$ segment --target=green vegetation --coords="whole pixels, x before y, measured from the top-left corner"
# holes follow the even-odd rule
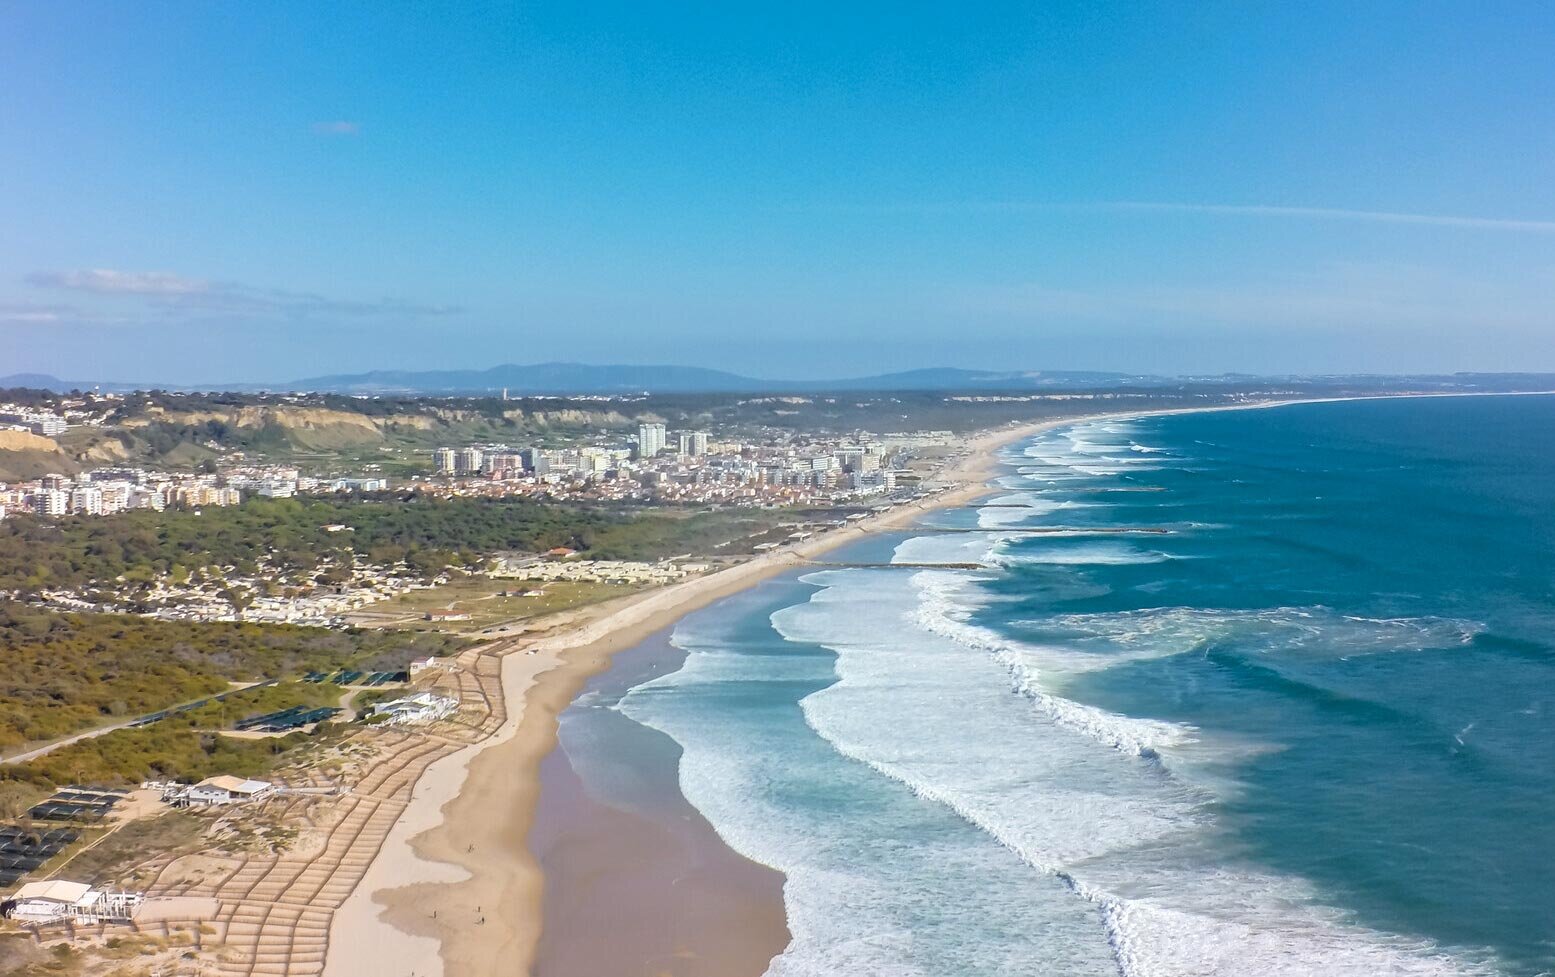
[[[355,630],[340,631],[277,625],[170,622],[107,614],[58,614],[0,601],[0,650],[6,665],[0,672],[0,749],[54,738],[230,689],[232,682],[255,681],[350,665],[363,668],[401,667],[415,656],[448,654],[460,640],[433,634]],[[255,709],[283,695],[282,689],[236,695],[234,709],[251,699]],[[210,720],[202,710],[178,717]]]
[[[248,459],[293,464],[317,474],[367,470],[395,474],[428,470],[431,450],[440,445],[490,442],[557,447],[601,435],[623,436],[642,420],[663,420],[673,429],[700,428],[735,437],[790,432],[838,433],[865,430],[877,433],[929,429],[964,431],[1121,405],[1136,408],[1200,405],[1268,391],[1268,384],[1244,380],[1091,391],[1077,399],[1037,400],[985,392],[971,398],[951,399],[942,391],[872,391],[793,393],[775,396],[715,394],[660,394],[617,398],[437,396],[305,394],[136,392],[117,400],[84,394],[79,400],[105,416],[106,425],[74,428],[60,440],[64,450],[88,467],[105,462],[193,465],[216,456],[241,451]],[[43,391],[0,391],[3,398],[58,410],[66,398]]]
[[[144,727],[123,729],[74,743],[26,763],[0,766],[0,778],[47,784],[85,783],[109,785],[134,783],[147,779],[195,781],[219,774],[258,778],[270,770],[281,755],[295,747],[322,738],[338,735],[332,724],[322,723],[311,733],[297,731],[281,737],[245,739],[190,729],[175,723],[158,722]]]
[[[640,588],[633,585],[580,581],[529,582],[481,576],[466,576],[436,587],[410,591],[392,600],[372,605],[353,614],[352,622],[372,626],[470,633],[501,624],[512,624],[582,607],[631,593]],[[469,621],[424,621],[423,617],[429,610],[451,609],[471,614]],[[543,591],[541,596],[519,596],[529,590]],[[498,596],[504,592],[516,592],[513,596]]]
[[[31,807],[47,798],[50,792],[36,785],[22,782],[8,782],[0,781],[0,823],[14,822],[20,819]]]
[[[284,682],[277,685],[246,689],[228,696],[220,701],[213,701],[159,721],[159,724],[179,728],[210,730],[228,728],[248,717],[279,711],[299,706],[311,708],[337,705],[345,691],[331,683]]]
[[[216,574],[231,566],[238,575],[255,575],[261,558],[283,574],[310,578],[329,562],[320,582],[344,580],[355,555],[384,566],[403,561],[415,574],[432,575],[448,567],[474,566],[492,552],[571,548],[601,559],[649,559],[706,549],[774,522],[773,514],[746,510],[636,515],[620,509],[557,505],[525,499],[450,499],[373,497],[352,499],[253,499],[242,505],[198,512],[141,510],[100,517],[82,516],[49,520],[23,515],[0,521],[0,588],[29,593],[48,588],[103,585],[122,577],[127,585],[146,584],[163,575]],[[347,526],[348,530],[330,532],[325,526]]]

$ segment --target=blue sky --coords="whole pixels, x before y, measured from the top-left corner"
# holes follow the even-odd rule
[[[1184,372],[1555,370],[1555,7],[1540,4],[1312,3],[781,4],[777,5],[302,3],[0,3],[0,371],[140,381],[263,381],[378,368],[444,368],[555,360],[709,365],[764,376],[844,376],[931,365]]]

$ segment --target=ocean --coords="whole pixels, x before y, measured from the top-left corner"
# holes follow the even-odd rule
[[[610,707],[678,744],[680,792],[732,849],[785,874],[783,897],[793,942],[770,966],[771,975],[1372,975],[1545,974],[1555,970],[1555,397],[1369,400],[1077,423],[1007,449],[996,492],[978,507],[938,512],[923,529],[872,539],[833,556],[848,566],[778,578],[684,618],[671,635],[685,663],[634,685]]]

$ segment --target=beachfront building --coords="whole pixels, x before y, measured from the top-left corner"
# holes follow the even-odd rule
[[[164,794],[164,799],[176,806],[189,807],[205,807],[249,803],[268,797],[276,791],[274,785],[268,782],[240,778],[228,775],[219,775],[208,779],[186,789],[172,792],[171,796]]]
[[[424,672],[444,668],[447,664],[447,659],[430,656],[415,659],[409,664],[408,674],[413,678]]]
[[[372,716],[385,716],[382,722],[392,725],[409,725],[431,722],[452,715],[457,709],[459,703],[455,699],[430,692],[420,692],[393,701],[375,704],[372,709]]]
[[[94,888],[86,883],[58,879],[31,882],[22,886],[11,900],[4,903],[4,916],[18,921],[39,924],[66,921],[93,924],[104,922],[125,922],[130,920],[143,899],[142,894]]]

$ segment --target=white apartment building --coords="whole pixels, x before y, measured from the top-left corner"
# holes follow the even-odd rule
[[[702,456],[708,454],[708,436],[706,432],[700,431],[684,432],[678,434],[679,454],[693,457]]]
[[[35,511],[40,515],[53,516],[60,516],[67,515],[70,510],[70,493],[58,488],[47,488],[41,490],[33,495],[33,503]]]
[[[89,515],[101,515],[104,511],[104,494],[101,488],[95,486],[88,485],[75,487],[69,492],[69,508],[71,512]]]
[[[656,457],[667,445],[667,431],[664,423],[650,422],[640,424],[638,430],[638,457],[644,459]]]

